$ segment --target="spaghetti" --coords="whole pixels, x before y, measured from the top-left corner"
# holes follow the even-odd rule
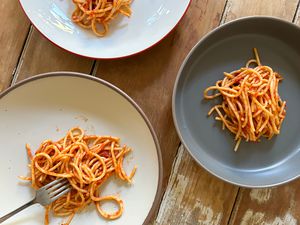
[[[212,99],[222,96],[222,102],[212,107],[208,113],[209,117],[215,111],[217,115],[215,119],[222,122],[222,129],[227,128],[231,133],[235,134],[235,138],[236,144],[234,148],[236,152],[242,139],[255,142],[260,141],[261,136],[270,139],[275,135],[279,134],[281,126],[286,114],[286,102],[282,101],[278,93],[278,84],[283,79],[278,73],[273,71],[271,67],[262,65],[256,48],[254,48],[255,59],[252,59],[247,62],[246,67],[234,71],[230,73],[225,72],[223,80],[218,80],[215,85],[207,88],[204,92],[204,99]],[[250,67],[253,63],[256,67],[252,68]],[[208,94],[209,91],[213,91],[215,93]]]
[[[33,156],[30,148],[27,144],[26,149],[31,162],[29,165],[31,172],[31,177],[21,177],[21,179],[31,181],[33,189],[38,189],[47,184],[59,178],[67,178],[72,188],[70,192],[59,198],[46,208],[45,217],[45,225],[49,224],[49,212],[51,211],[57,216],[68,216],[67,222],[63,225],[69,225],[75,214],[91,203],[94,203],[99,214],[103,217],[110,220],[119,218],[123,212],[123,202],[119,197],[111,195],[107,196],[100,196],[99,189],[102,184],[110,177],[114,174],[123,181],[131,183],[136,170],[135,166],[129,176],[126,174],[122,166],[125,155],[132,150],[126,146],[120,147],[120,138],[108,136],[85,135],[84,131],[78,127],[69,130],[66,136],[56,142],[49,140],[45,140],[39,147]],[[111,213],[105,212],[100,205],[105,201],[114,201],[118,206],[118,211]]]
[[[82,27],[86,29],[92,29],[93,33],[100,37],[104,37],[108,32],[109,28],[108,27],[109,23],[120,14],[130,17],[132,12],[130,6],[132,0],[72,0],[76,7],[72,14],[72,21]],[[98,28],[102,27],[102,29]]]

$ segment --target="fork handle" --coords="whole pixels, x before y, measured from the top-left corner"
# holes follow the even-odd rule
[[[36,201],[35,201],[36,199],[34,199],[29,202],[20,207],[13,211],[0,218],[0,224],[5,221],[9,218],[21,211],[32,205],[36,203]]]

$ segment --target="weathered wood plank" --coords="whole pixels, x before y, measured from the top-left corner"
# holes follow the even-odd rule
[[[227,22],[241,17],[257,15],[265,15],[279,17],[288,21],[292,21],[297,6],[298,0],[228,0],[226,11],[224,14],[223,21]]]
[[[19,81],[25,78],[41,73],[55,71],[72,71],[85,73],[89,74],[91,71],[93,60],[74,55],[59,48],[51,43],[38,32],[35,28],[31,27],[28,43],[25,47],[20,60],[17,70],[16,74],[17,76],[15,80]]]
[[[26,38],[30,25],[25,16],[17,0],[1,0],[0,3],[1,18],[0,23],[1,30],[0,37],[0,91],[6,88],[10,85],[13,75],[16,66]]]
[[[239,192],[229,224],[233,225],[237,224],[246,225],[258,225],[262,224],[267,225],[273,225],[277,224],[288,225],[292,225],[297,224],[297,222],[300,218],[299,210],[300,206],[297,202],[300,194],[298,190],[300,186],[300,181],[295,181],[289,184],[275,188],[259,189],[249,189],[241,188]],[[227,6],[228,6],[224,15],[224,21],[229,21],[240,17],[252,15],[266,15],[279,17],[292,22],[298,4],[298,0],[229,0]]]
[[[173,167],[168,186],[161,205],[160,210],[155,222],[156,225],[163,225],[167,224],[178,225],[192,225],[196,224],[211,225],[227,224],[235,199],[238,188],[230,184],[224,182],[216,178],[198,166],[196,162],[192,159],[182,145],[179,149],[178,154]]]
[[[299,202],[300,196],[300,179],[285,185],[273,188],[257,189],[248,189],[242,188],[240,192],[230,224],[243,225],[293,225],[299,224],[300,218],[300,206]]]

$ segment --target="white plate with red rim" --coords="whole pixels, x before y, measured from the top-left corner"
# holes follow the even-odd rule
[[[135,225],[147,224],[157,208],[161,197],[162,169],[161,153],[157,139],[152,127],[142,110],[122,91],[105,81],[84,74],[65,72],[55,72],[32,77],[17,84],[0,95],[0,153],[2,158],[0,165],[0,178],[1,182],[0,189],[0,218],[6,214],[32,199],[34,194],[29,182],[18,180],[19,175],[29,175],[28,162],[29,162],[25,148],[27,142],[34,152],[43,140],[48,139],[55,141],[63,137],[70,128],[78,126],[84,129],[87,134],[108,135],[120,137],[121,145],[125,144],[133,149],[131,155],[126,156],[123,164],[128,174],[136,164],[138,168],[133,179],[133,184],[129,185],[116,178],[107,181],[101,191],[101,196],[116,195],[124,201],[124,212],[119,219],[109,221],[99,216],[93,203],[80,213],[76,214],[71,224],[76,225],[87,224],[91,225],[102,224],[122,225],[126,224]],[[44,223],[44,208],[37,204],[8,219],[2,224],[13,225],[40,225]],[[103,203],[103,209],[109,212],[117,211],[117,206],[112,202]],[[60,224],[66,219],[50,216],[50,225]]]
[[[91,30],[87,30],[80,27],[72,22],[71,17],[73,11],[75,7],[71,0],[19,0],[24,11],[34,26],[49,40],[56,45],[72,53],[91,58],[106,59],[119,58],[129,56],[144,51],[157,43],[170,33],[184,15],[191,1],[192,0],[133,0],[131,7],[132,9],[132,14],[130,18],[120,16],[110,23],[109,28],[109,33],[103,38],[96,37]]]

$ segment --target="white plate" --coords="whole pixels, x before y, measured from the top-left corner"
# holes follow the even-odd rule
[[[55,44],[66,50],[79,55],[94,58],[118,58],[128,56],[142,51],[152,46],[164,38],[177,24],[183,16],[187,9],[191,0],[134,0],[132,4],[132,16],[128,18],[120,16],[118,19],[110,24],[110,32],[105,38],[99,38],[94,35],[92,31],[86,30],[78,26],[71,21],[71,15],[74,8],[72,0],[19,0],[26,14],[36,28],[48,39]]]
[[[134,165],[138,166],[133,185],[117,185],[116,180],[111,180],[105,188],[103,195],[112,194],[118,194],[124,200],[124,213],[118,220],[107,221],[99,216],[96,211],[95,207],[92,203],[88,209],[75,216],[72,225],[80,225],[85,224],[140,225],[146,222],[156,208],[160,198],[162,172],[160,151],[157,139],[149,122],[139,107],[124,93],[107,82],[87,75],[64,72],[60,73],[50,73],[28,79],[14,86],[0,96],[0,146],[1,152],[0,175],[1,184],[0,189],[0,217],[30,200],[34,196],[31,187],[20,181],[17,176],[29,174],[27,166],[28,162],[25,149],[25,143],[29,143],[35,150],[43,140],[48,139],[56,140],[65,135],[68,129],[75,126],[79,126],[85,129],[88,134],[110,135],[119,136],[122,143],[132,147],[133,151],[132,155],[127,157],[124,165],[128,172]],[[21,224],[39,225],[43,224],[44,210],[40,205],[35,205],[8,220],[5,224],[16,225]],[[51,225],[60,224],[61,218],[51,217]],[[112,210],[115,206],[106,204],[107,210]]]

